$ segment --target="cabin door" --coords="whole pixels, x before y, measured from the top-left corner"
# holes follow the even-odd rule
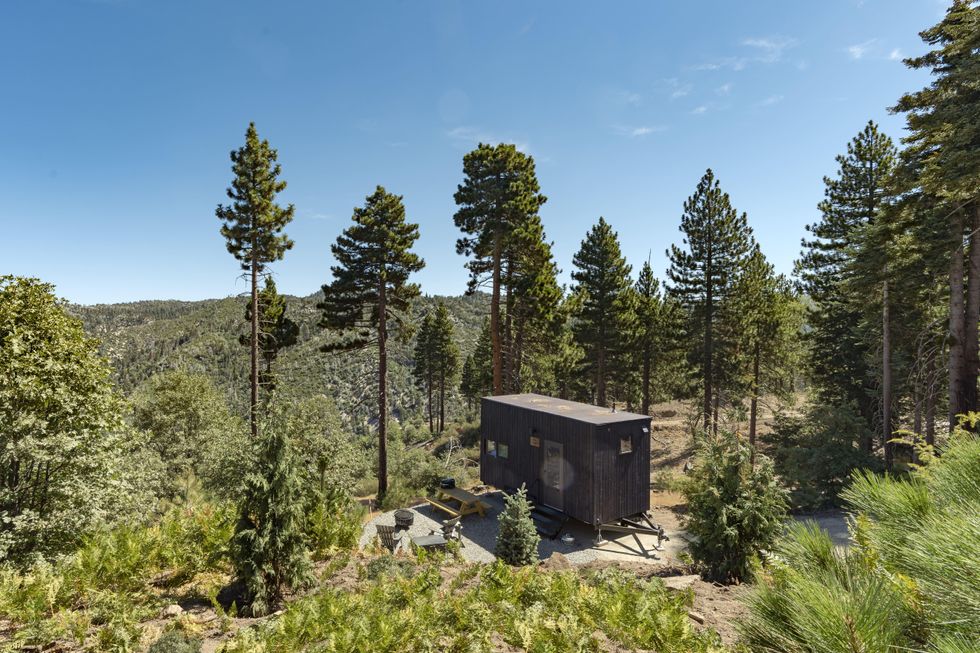
[[[563,473],[564,467],[563,444],[544,440],[543,445],[544,460],[541,469],[542,502],[547,506],[564,511],[563,493],[564,483]]]

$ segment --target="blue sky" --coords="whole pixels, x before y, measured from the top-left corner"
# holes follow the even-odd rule
[[[886,111],[902,93],[927,83],[925,75],[905,68],[899,58],[924,50],[916,33],[938,21],[945,7],[939,0],[828,0],[824,2],[426,2],[199,2],[0,0],[0,273],[36,276],[56,284],[59,295],[80,303],[221,297],[245,291],[236,262],[225,250],[213,212],[231,178],[228,152],[240,145],[250,119],[277,150],[289,188],[280,197],[296,205],[297,217],[287,230],[297,245],[274,268],[281,291],[307,295],[329,279],[330,245],[377,183],[404,196],[409,218],[422,224],[418,248],[428,265],[416,278],[428,294],[457,294],[465,289],[464,259],[456,255],[453,193],[461,178],[461,157],[479,141],[512,141],[535,157],[542,190],[549,198],[541,214],[566,282],[573,255],[589,227],[603,214],[618,232],[634,270],[649,256],[662,277],[668,244],[678,241],[681,205],[710,166],[738,209],[746,212],[764,251],[780,271],[790,272],[806,224],[816,219],[823,175],[835,172],[834,158],[870,118],[900,138],[904,120]]]

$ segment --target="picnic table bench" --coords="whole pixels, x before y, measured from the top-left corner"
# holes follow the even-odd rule
[[[454,517],[461,517],[465,515],[476,513],[483,517],[487,509],[491,508],[490,504],[483,501],[476,495],[460,488],[439,488],[435,499],[427,498],[428,503],[437,508],[446,512]],[[450,501],[457,503],[458,507],[449,504]]]

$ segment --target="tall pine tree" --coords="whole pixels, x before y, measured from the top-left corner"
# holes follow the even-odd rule
[[[447,390],[455,384],[456,377],[459,372],[459,351],[455,341],[455,330],[449,312],[444,303],[440,301],[437,306],[433,322],[432,337],[432,364],[436,385],[438,389],[438,398],[439,412],[438,429],[440,433],[445,429],[446,401]]]
[[[922,192],[938,202],[941,208],[930,216],[948,229],[949,339],[948,384],[950,429],[956,424],[956,415],[978,410],[977,387],[980,364],[977,333],[980,320],[980,129],[980,85],[980,7],[975,0],[954,0],[942,21],[919,34],[932,49],[922,56],[905,60],[909,68],[930,70],[935,78],[928,87],[902,96],[894,110],[906,113],[909,134],[904,157],[916,178],[914,183]]]
[[[617,234],[601,216],[598,223],[590,230],[573,259],[574,270],[571,275],[576,284],[571,291],[579,297],[573,317],[572,329],[577,343],[584,349],[585,357],[580,365],[592,385],[592,400],[602,407],[606,405],[609,382],[621,381],[628,368],[627,359],[631,335],[635,320],[635,305],[630,277],[631,268],[622,256]]]
[[[821,213],[820,221],[806,227],[814,238],[803,241],[804,252],[795,266],[802,290],[813,303],[809,316],[810,364],[811,374],[822,400],[835,405],[854,404],[868,424],[870,430],[877,422],[877,393],[874,386],[867,333],[861,324],[866,297],[847,292],[847,285],[853,273],[852,261],[859,248],[858,235],[863,228],[875,222],[887,198],[888,179],[894,167],[896,152],[891,140],[879,131],[876,124],[871,121],[847,146],[847,154],[836,157],[839,168],[836,178],[825,177],[825,198],[818,206]],[[865,450],[870,453],[873,442],[864,441]]]
[[[433,363],[434,354],[433,349],[433,321],[431,313],[426,313],[416,333],[416,345],[414,351],[414,365],[412,373],[417,386],[422,390],[426,397],[426,410],[430,433],[435,433],[433,402],[434,381],[435,371]]]
[[[418,224],[407,223],[402,197],[389,193],[379,185],[362,208],[355,208],[352,225],[341,234],[331,249],[337,264],[332,266],[333,282],[323,286],[324,299],[318,306],[322,311],[321,327],[340,333],[340,338],[324,346],[324,351],[340,351],[376,346],[378,351],[378,499],[384,498],[388,486],[387,461],[387,346],[390,335],[406,335],[410,330],[410,303],[420,295],[418,284],[409,283],[409,277],[424,267],[424,261],[410,250],[419,236]]]
[[[238,260],[249,279],[251,312],[250,318],[250,424],[252,436],[256,437],[258,432],[259,358],[259,326],[260,318],[258,281],[269,263],[280,260],[294,244],[282,231],[293,218],[294,208],[292,204],[284,208],[276,204],[276,195],[286,189],[286,182],[278,178],[282,168],[277,162],[277,151],[271,148],[267,140],[260,140],[254,123],[250,123],[246,133],[245,145],[230,154],[235,177],[227,191],[231,205],[217,205],[216,216],[222,221],[221,232],[226,239],[228,251]]]
[[[681,308],[671,297],[665,297],[648,260],[642,267],[635,285],[636,311],[636,324],[632,346],[634,365],[638,369],[640,390],[640,413],[649,414],[650,406],[655,397],[661,399],[677,385],[677,377],[681,366],[678,355],[681,349],[680,336],[683,330]]]
[[[721,366],[727,352],[718,350],[718,320],[722,303],[728,299],[731,287],[755,244],[745,213],[740,214],[732,207],[728,194],[723,191],[709,168],[700,181],[694,194],[685,201],[680,230],[684,235],[683,248],[673,245],[667,253],[671,263],[668,270],[669,292],[678,299],[688,312],[690,322],[688,332],[700,341],[694,361],[701,378],[703,397],[702,407],[705,428],[717,423],[717,407],[722,392],[715,382],[721,371]]]
[[[457,242],[457,253],[472,257],[467,264],[470,275],[470,291],[488,283],[491,287],[490,328],[492,356],[493,394],[504,392],[503,328],[502,311],[508,292],[506,275],[514,271],[506,269],[508,256],[515,253],[515,234],[529,221],[535,218],[540,207],[547,199],[540,191],[536,176],[533,158],[521,152],[512,144],[487,145],[481,143],[476,149],[465,155],[463,163],[464,180],[453,197],[459,208],[454,217],[455,224],[464,234]]]

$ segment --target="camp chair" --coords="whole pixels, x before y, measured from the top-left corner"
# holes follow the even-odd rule
[[[462,547],[461,532],[462,528],[460,515],[443,523],[439,532],[446,541],[459,541]],[[430,535],[436,535],[437,531],[434,529],[430,529]]]

